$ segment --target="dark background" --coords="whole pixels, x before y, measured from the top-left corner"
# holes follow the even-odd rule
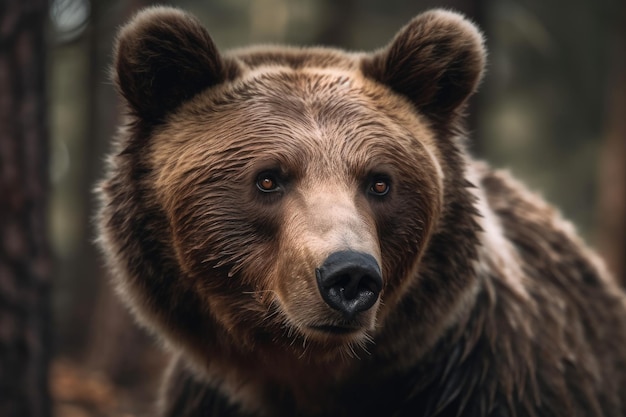
[[[7,394],[1,387],[17,385],[0,365],[0,415],[109,416],[149,416],[160,373],[167,359],[152,338],[139,330],[111,292],[102,261],[93,244],[94,184],[102,174],[103,161],[121,110],[108,77],[112,40],[118,27],[140,8],[153,3],[147,0],[69,0],[31,1],[1,0],[0,11],[0,124],[0,194],[0,312],[0,364],[24,362],[38,370],[32,380],[43,379],[43,384],[26,383],[24,390],[41,389],[41,395]],[[458,0],[449,2],[384,0],[221,0],[205,1],[181,0],[174,4],[197,15],[222,49],[258,43],[322,44],[367,51],[384,46],[411,17],[431,7],[445,7],[464,12],[484,30],[489,51],[488,71],[478,96],[473,100],[470,119],[472,152],[496,166],[506,168],[563,211],[590,244],[601,252],[620,281],[624,279],[626,147],[626,8],[622,0],[551,2],[543,0]],[[42,107],[31,121],[8,130],[17,112],[13,97],[22,97],[23,108]],[[19,138],[22,148],[14,146],[25,126],[41,126],[32,136],[40,141],[38,146]],[[12,149],[22,149],[23,175],[11,175]],[[16,235],[33,244],[31,252],[15,250]],[[21,31],[42,42],[25,43],[10,34]],[[29,195],[21,182],[31,177],[40,180]],[[26,80],[17,88],[6,68],[11,68]],[[2,413],[21,401],[29,412]],[[22,347],[35,334],[41,335],[32,351]],[[38,208],[22,224],[23,207]],[[33,61],[18,60],[25,50],[31,51]],[[38,16],[23,19],[24,25],[15,25],[13,16]],[[9,330],[33,325],[31,334]],[[22,292],[10,291],[18,283]]]

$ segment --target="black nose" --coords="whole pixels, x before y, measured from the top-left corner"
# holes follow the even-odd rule
[[[345,318],[349,320],[353,318],[356,313],[367,310],[374,305],[382,288],[382,280],[380,268],[376,260],[370,255],[364,253],[348,251],[340,251],[332,254],[327,258],[321,267],[316,270],[318,285],[322,298],[331,307],[343,313]]]

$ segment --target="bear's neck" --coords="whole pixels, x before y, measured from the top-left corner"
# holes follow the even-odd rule
[[[399,414],[414,417],[436,415],[439,410],[458,410],[491,407],[495,401],[503,401],[497,397],[497,383],[482,387],[482,381],[486,374],[495,372],[507,378],[506,363],[501,363],[500,353],[493,342],[501,336],[493,318],[494,310],[503,308],[505,304],[496,303],[493,293],[499,291],[501,297],[511,297],[513,304],[517,303],[515,294],[503,295],[500,288],[493,288],[497,283],[489,282],[480,286],[468,315],[462,320],[447,328],[442,336],[417,360],[409,360],[411,352],[404,352],[406,359],[399,361],[400,356],[390,356],[386,349],[387,342],[380,340],[380,347],[373,344],[370,356],[354,360],[337,372],[333,367],[313,366],[296,361],[290,366],[283,368],[289,376],[285,374],[269,376],[260,369],[254,374],[244,371],[247,383],[238,385],[234,390],[228,390],[230,398],[236,398],[236,403],[244,405],[244,410],[253,415],[282,416],[373,416],[388,415],[390,410],[397,410]],[[413,354],[421,348],[413,341]],[[403,363],[403,369],[398,369],[398,362]],[[498,314],[510,314],[501,310]],[[487,362],[480,358],[492,358]],[[477,391],[485,391],[479,395],[475,395]],[[476,398],[481,400],[480,404],[476,404]],[[284,357],[280,366],[284,366]]]
[[[416,417],[434,415],[438,409],[461,409],[466,406],[467,394],[479,389],[481,375],[491,371],[485,362],[477,360],[486,354],[485,350],[493,348],[487,339],[496,336],[484,333],[490,303],[488,291],[480,290],[477,301],[468,319],[450,328],[421,359],[399,371],[396,362],[385,354],[379,355],[378,349],[374,349],[369,356],[353,360],[350,366],[343,367],[340,372],[334,372],[333,367],[315,366],[295,362],[290,365],[285,365],[285,357],[275,365],[282,368],[271,375],[266,370],[256,367],[242,368],[240,375],[229,374],[235,379],[219,381],[221,391],[228,394],[230,401],[240,405],[245,415],[286,416],[363,416],[388,415],[389,410],[406,410],[412,410],[408,415]],[[492,357],[497,353],[490,350],[488,354]]]

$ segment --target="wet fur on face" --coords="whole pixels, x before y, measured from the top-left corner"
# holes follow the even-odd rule
[[[508,177],[470,159],[464,148],[463,116],[466,104],[481,79],[485,58],[482,36],[472,24],[456,13],[438,10],[419,15],[400,31],[387,47],[369,54],[322,48],[256,47],[220,53],[204,28],[192,17],[176,9],[156,7],[143,11],[121,30],[116,42],[112,78],[126,105],[127,118],[115,142],[107,173],[98,190],[102,203],[99,213],[100,240],[120,293],[142,323],[164,340],[176,355],[163,392],[163,415],[201,415],[205,412],[271,415],[457,415],[544,415],[542,410],[563,409],[550,415],[618,416],[626,359],[612,347],[626,341],[624,298],[593,254],[586,249],[553,210]],[[382,289],[373,305],[348,318],[322,298],[316,273],[330,255],[345,250],[371,255],[381,269]],[[595,328],[610,322],[617,326],[610,340]],[[591,290],[596,298],[592,301],[582,296]],[[378,183],[386,192],[376,193]]]

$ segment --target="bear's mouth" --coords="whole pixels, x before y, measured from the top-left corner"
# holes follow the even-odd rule
[[[356,326],[331,325],[330,325],[312,325],[308,328],[321,332],[328,334],[341,335],[353,333],[357,332],[361,330],[361,328]]]

